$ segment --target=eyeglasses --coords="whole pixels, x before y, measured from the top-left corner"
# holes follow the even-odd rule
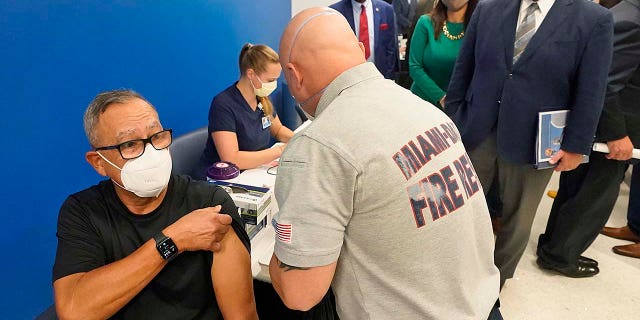
[[[95,148],[94,151],[117,149],[124,160],[128,160],[140,157],[144,153],[147,142],[149,143],[157,150],[161,150],[170,146],[172,142],[172,129],[166,129],[156,133],[145,139],[137,139],[131,140],[115,145]]]

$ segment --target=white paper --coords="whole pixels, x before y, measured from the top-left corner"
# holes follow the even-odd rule
[[[609,153],[609,149],[607,144],[605,143],[594,143],[592,150],[598,152],[605,153]],[[634,149],[636,148],[633,149],[632,158],[636,159],[640,159],[640,149]]]

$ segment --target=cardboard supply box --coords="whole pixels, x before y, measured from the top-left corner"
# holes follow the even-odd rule
[[[275,202],[272,189],[270,188],[252,186],[216,180],[211,180],[211,182],[222,187],[228,192],[238,208],[240,216],[245,224],[245,228],[251,239],[262,229],[268,226],[272,213],[272,209]]]
[[[247,233],[250,239],[252,239],[263,229],[267,226],[267,220],[269,219],[263,219],[260,224],[254,225],[246,223],[245,224],[245,230]]]

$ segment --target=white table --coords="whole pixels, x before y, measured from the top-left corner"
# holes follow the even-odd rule
[[[271,282],[269,274],[269,262],[274,250],[275,238],[275,233],[270,220],[265,228],[263,228],[251,241],[251,266],[253,277],[256,279],[267,282]],[[256,168],[243,171],[238,177],[224,181],[228,182],[254,186],[274,188],[275,185],[276,175],[266,172],[278,162],[274,162],[260,166]],[[298,133],[309,125],[311,121],[307,120],[293,132]],[[273,209],[272,216],[277,212],[278,208],[274,195],[273,201],[274,205]]]
[[[269,220],[267,226],[258,232],[251,241],[251,266],[253,277],[261,281],[270,282],[268,266],[270,259],[274,249],[275,239],[275,232]],[[223,182],[235,183],[252,186],[267,187],[274,188],[276,176],[272,174],[267,173],[268,169],[275,165],[275,163],[269,163],[256,168],[243,171],[239,176],[233,179],[225,180]],[[277,206],[274,195],[272,200],[274,205],[271,216],[277,212]]]
[[[274,250],[275,238],[275,233],[273,227],[269,225],[269,227],[260,231],[251,241],[251,264],[252,274],[255,279],[267,282],[271,282],[269,272],[269,262]]]

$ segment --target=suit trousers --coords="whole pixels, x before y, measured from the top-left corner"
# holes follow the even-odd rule
[[[496,135],[495,131],[476,148],[468,153],[486,194],[490,189],[495,177],[497,176],[499,200],[502,204],[501,213],[501,231],[497,234],[494,255],[494,261],[500,272],[501,288],[506,280],[512,278],[518,263],[526,248],[531,233],[531,229],[538,205],[553,172],[551,169],[537,170],[530,164],[514,164],[498,156]]]
[[[590,246],[606,223],[616,202],[625,171],[629,165],[625,162],[606,159],[603,153],[593,152],[590,157],[590,162],[580,166],[574,170],[561,173],[558,193],[554,201],[544,234],[539,237],[537,253],[540,259],[552,265],[563,267],[575,265],[579,256]]]
[[[640,236],[640,163],[636,163],[633,168],[631,179],[629,198],[629,203],[627,215],[628,224],[630,228],[635,234]]]

